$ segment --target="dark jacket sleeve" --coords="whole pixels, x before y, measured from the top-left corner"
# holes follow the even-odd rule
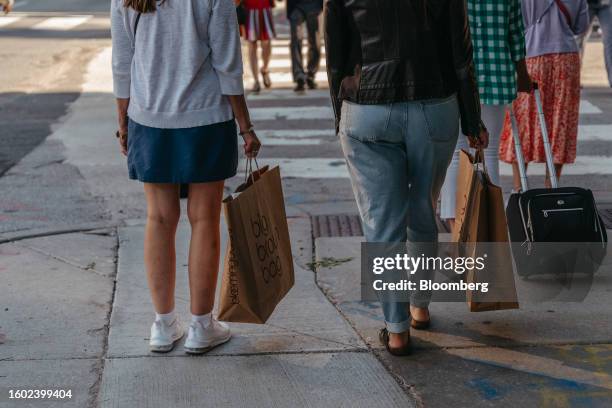
[[[478,135],[482,127],[481,117],[480,102],[473,59],[473,47],[470,33],[465,0],[450,0],[449,23],[452,44],[454,67],[456,72],[458,84],[458,96],[461,119],[461,127],[463,135]]]
[[[335,118],[336,132],[338,132],[339,127],[341,106],[342,102],[339,97],[341,83],[346,74],[344,65],[346,60],[346,55],[348,47],[346,13],[341,0],[325,0],[324,15],[326,58],[328,80],[334,114]]]

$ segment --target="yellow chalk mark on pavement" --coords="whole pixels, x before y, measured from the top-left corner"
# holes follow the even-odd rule
[[[466,360],[497,366],[527,373],[556,379],[569,381],[612,390],[612,376],[606,373],[591,371],[584,369],[566,366],[563,361],[551,358],[538,356],[513,349],[487,346],[465,337],[451,335],[444,333],[429,332],[423,335],[419,332],[419,337],[429,342],[445,347],[448,354],[462,358]],[[450,343],[458,346],[448,348]]]

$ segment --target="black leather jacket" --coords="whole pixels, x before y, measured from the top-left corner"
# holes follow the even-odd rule
[[[482,125],[480,117],[480,104],[473,62],[473,51],[467,16],[465,0],[325,0],[325,37],[328,77],[336,120],[338,129],[342,99],[361,104],[377,104],[448,97],[456,92],[459,101],[462,130],[465,135],[478,135]]]

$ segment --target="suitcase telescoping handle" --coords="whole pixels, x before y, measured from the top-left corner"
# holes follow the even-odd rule
[[[552,188],[558,188],[558,182],[549,137],[542,105],[541,94],[539,89],[537,83],[534,83],[534,93],[540,126],[543,140],[547,166]],[[514,112],[511,104],[509,108],[512,123],[514,144],[515,144],[515,151],[521,182],[521,187],[523,191],[528,191],[528,182],[525,163],[519,133],[518,126]]]

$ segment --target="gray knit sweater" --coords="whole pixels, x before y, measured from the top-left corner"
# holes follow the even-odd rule
[[[137,14],[133,9],[124,9],[122,0],[111,0],[111,23],[113,50],[112,64],[115,96],[119,98],[130,98],[128,115],[134,121],[142,125],[158,128],[187,128],[222,122],[234,118],[227,96],[244,94],[242,78],[243,70],[237,19],[233,0],[168,0],[154,13],[142,14],[134,37],[134,27]]]

